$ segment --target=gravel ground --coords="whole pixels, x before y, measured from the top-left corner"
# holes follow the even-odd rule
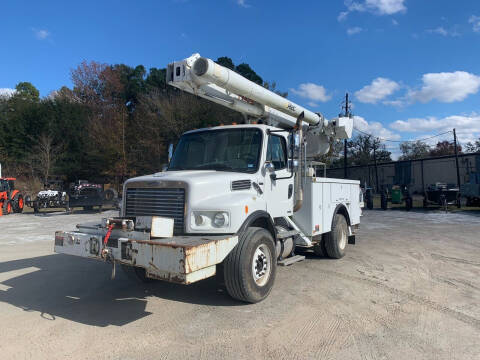
[[[25,214],[0,217],[0,359],[223,359],[227,358],[246,359],[480,359],[480,214],[388,210],[390,211],[365,211],[356,246],[349,246],[347,256],[339,261],[310,256],[304,261],[278,271],[274,290],[264,302],[252,306],[232,301],[214,278],[187,287],[160,282],[144,285],[129,281],[120,270],[114,281],[109,280],[110,267],[99,262],[52,253],[54,231],[73,229],[75,224],[97,219],[103,215],[80,213],[69,215],[54,213],[39,216]],[[113,216],[113,211],[102,216]]]

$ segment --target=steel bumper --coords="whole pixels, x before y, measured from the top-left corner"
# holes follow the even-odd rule
[[[107,246],[104,247],[103,242],[105,231],[101,231],[97,234],[87,233],[74,231],[70,232],[56,231],[55,236],[54,252],[59,253],[112,262],[144,268],[147,277],[176,283],[189,284],[215,275],[217,264],[221,263],[238,242],[238,237],[234,235],[214,236],[178,236],[170,238],[141,240],[124,237],[119,237],[109,240]]]

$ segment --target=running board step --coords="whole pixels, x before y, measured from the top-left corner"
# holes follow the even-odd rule
[[[278,232],[277,235],[277,239],[285,239],[299,234],[301,233],[297,230],[290,230],[292,231],[288,231]]]
[[[278,265],[283,266],[288,266],[292,264],[297,262],[302,261],[305,259],[305,256],[301,255],[295,255],[295,256],[280,260],[279,262],[278,260]]]

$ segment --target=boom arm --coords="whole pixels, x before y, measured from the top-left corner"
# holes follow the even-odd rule
[[[352,118],[339,118],[329,122],[321,115],[304,108],[245,78],[233,71],[197,54],[193,54],[190,58],[177,62],[170,63],[167,68],[167,80],[168,84],[188,92],[232,109],[252,118],[264,119],[271,125],[286,128],[293,128],[296,123],[296,119],[303,111],[304,115],[303,121],[307,127],[308,146],[314,153],[307,151],[311,155],[328,152],[328,145],[325,151],[325,145],[329,143],[328,138],[342,139],[351,137],[353,126]]]

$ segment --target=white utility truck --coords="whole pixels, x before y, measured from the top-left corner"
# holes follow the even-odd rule
[[[234,299],[254,303],[267,297],[273,286],[278,265],[288,265],[305,258],[294,253],[300,249],[338,259],[344,256],[347,244],[355,242],[355,231],[359,225],[363,200],[358,181],[327,178],[313,157],[327,153],[332,142],[351,137],[353,125],[351,118],[337,118],[330,121],[260,86],[198,54],[169,65],[167,69],[167,80],[170,85],[238,111],[244,115],[246,124],[214,127],[186,132],[180,139],[166,169],[155,174],[128,179],[124,184],[123,203],[119,217],[104,219],[99,223],[80,224],[75,231],[55,233],[55,252],[106,261],[113,264],[112,273],[114,277],[116,263],[143,281],[157,279],[186,285],[215,275],[222,270],[227,291]]]

